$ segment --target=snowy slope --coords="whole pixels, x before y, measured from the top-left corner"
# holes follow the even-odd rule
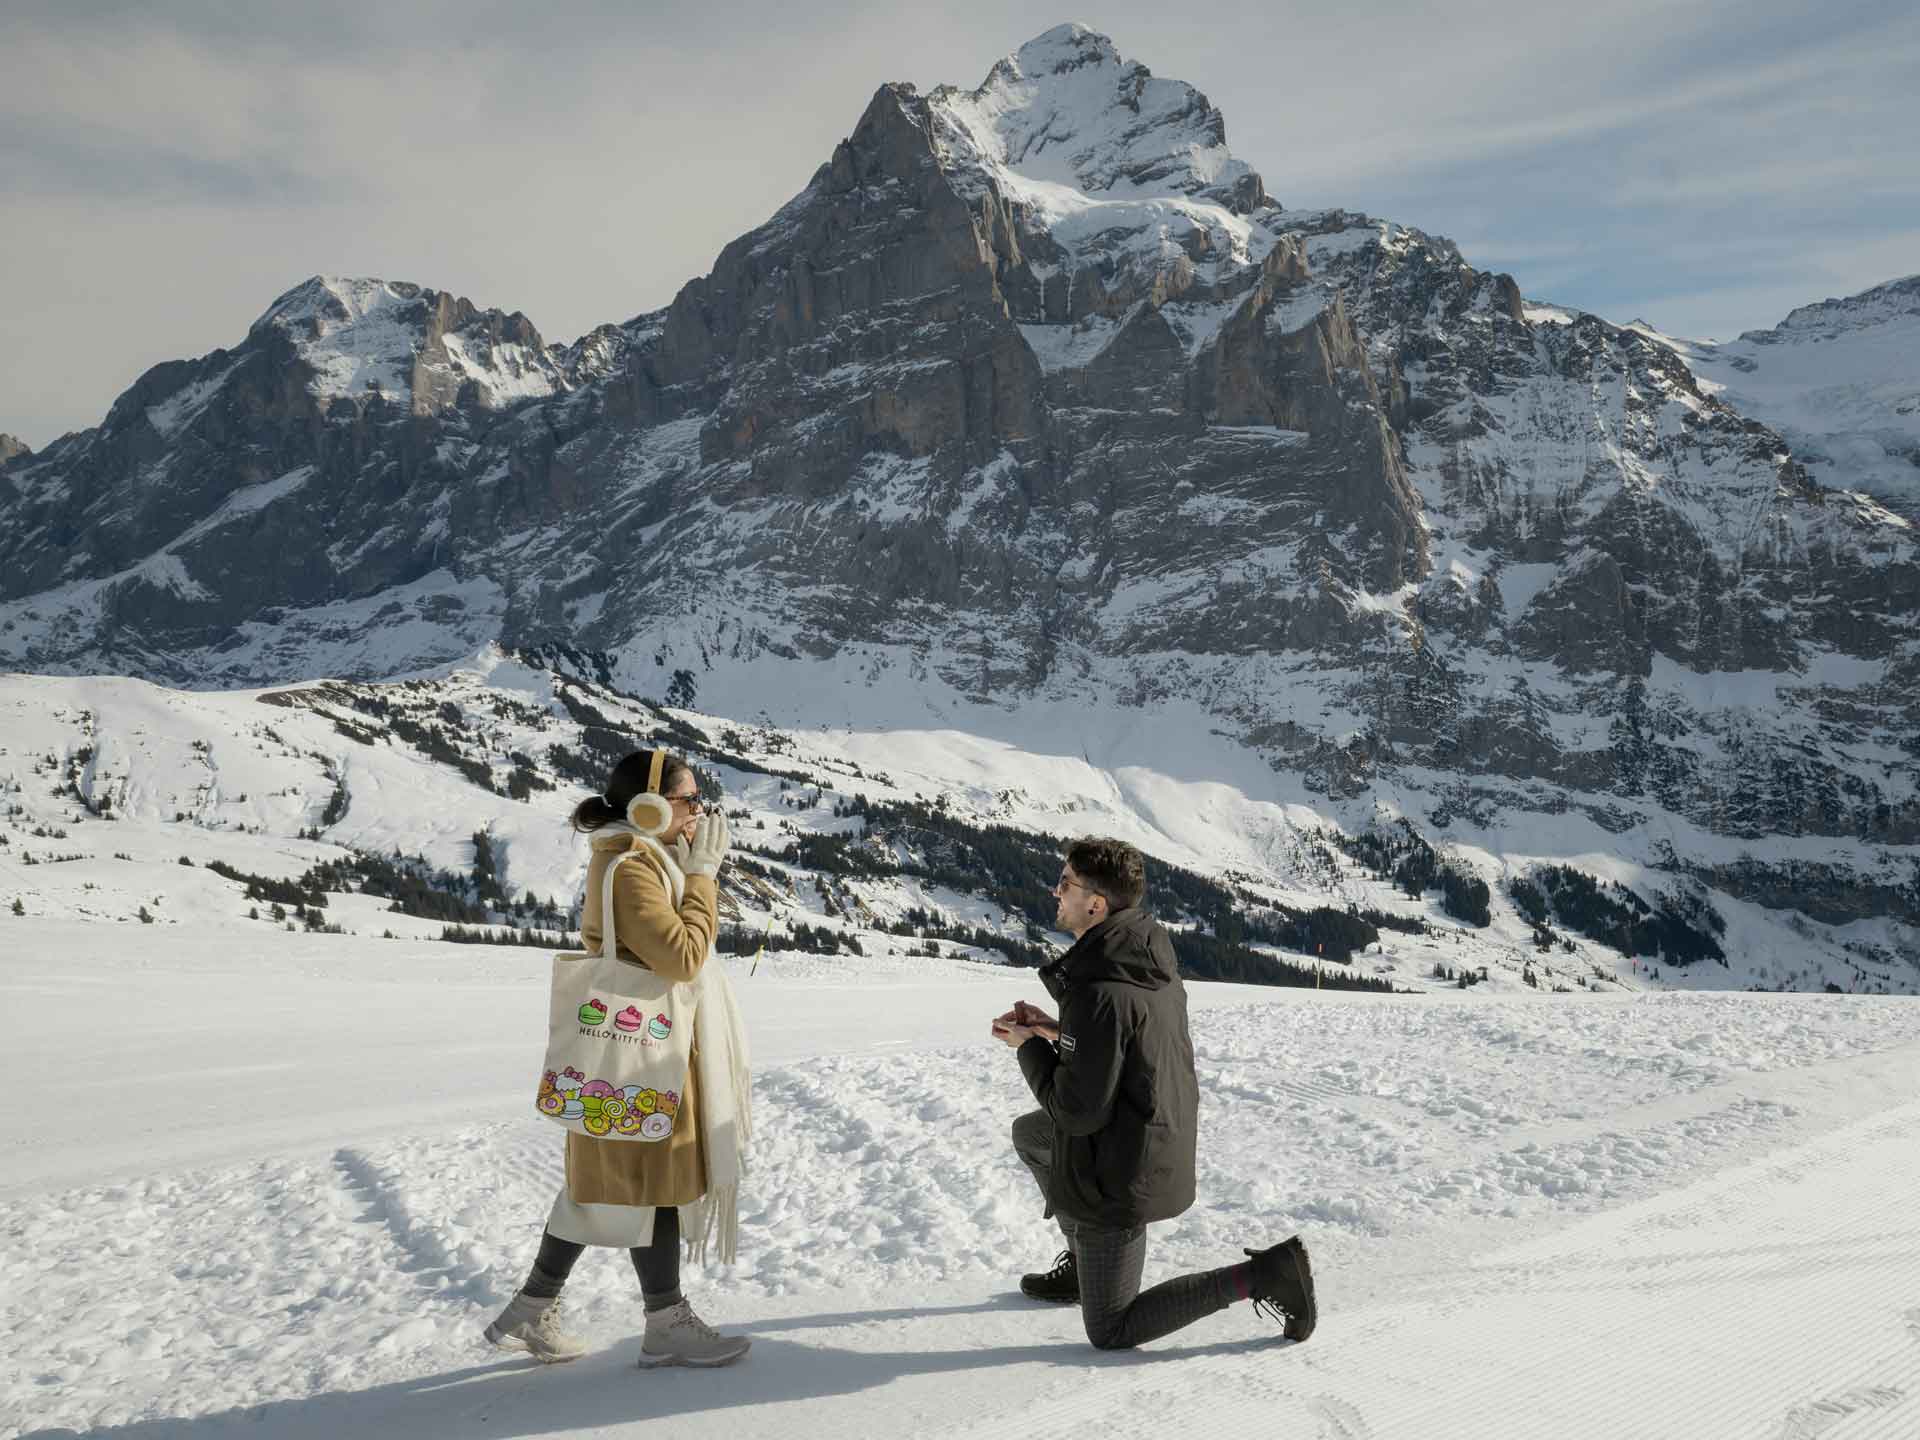
[[[1064,836],[1118,834],[1154,856],[1274,905],[1381,912],[1423,933],[1386,929],[1351,968],[1404,989],[1444,985],[1434,971],[1488,970],[1481,995],[1524,991],[1529,970],[1546,990],[1839,989],[1901,994],[1920,990],[1912,930],[1885,918],[1835,926],[1715,893],[1710,901],[1725,920],[1725,964],[1658,965],[1566,929],[1546,952],[1506,891],[1511,879],[1540,864],[1566,865],[1654,900],[1675,885],[1662,860],[1575,816],[1461,816],[1432,838],[1443,860],[1492,887],[1491,924],[1476,930],[1444,913],[1438,892],[1415,900],[1332,845],[1328,833],[1394,832],[1402,813],[1365,799],[1344,805],[1279,782],[1235,746],[1204,742],[1189,708],[1115,712],[1102,724],[1032,714],[978,733],[910,714],[876,708],[862,724],[800,729],[661,708],[562,671],[491,649],[439,675],[375,686],[321,682],[280,692],[176,692],[134,680],[0,676],[0,905],[28,918],[93,920],[115,935],[128,923],[249,935],[267,949],[307,944],[294,922],[209,865],[284,881],[362,857],[400,857],[486,911],[469,919],[551,931],[576,916],[586,855],[563,818],[586,789],[562,763],[586,745],[586,723],[610,725],[614,745],[707,743],[692,751],[723,789],[736,836],[762,874],[728,873],[722,916],[752,934],[802,925],[841,934],[874,959],[923,951],[925,938],[898,932],[909,910],[939,912],[942,955],[1004,958],[960,935],[980,928],[1018,947],[1042,937],[1002,898],[909,874],[833,874],[779,853],[804,836],[859,840],[866,832],[852,805],[934,803],[971,826],[1014,826],[1050,855]],[[322,922],[363,937],[437,938],[445,918],[396,912],[378,890],[327,880]],[[1835,858],[1833,842],[1772,840],[1741,845],[1674,825],[1657,837],[1690,856],[1812,866]],[[488,902],[476,887],[476,833],[485,837],[497,894]],[[891,845],[917,844],[911,831],[886,831]],[[1311,965],[1310,957],[1265,946],[1265,953]],[[1168,915],[1206,930],[1208,917]]]
[[[560,1172],[559,1138],[529,1106],[545,1001],[542,957],[330,936],[276,951],[181,930],[144,931],[25,919],[0,957],[0,1083],[21,1098],[0,1124],[8,1165],[0,1199],[0,1429],[135,1437],[648,1435],[817,1437],[1250,1434],[1416,1437],[1906,1436],[1920,1423],[1920,1227],[1910,1203],[1920,1149],[1920,1005],[1868,997],[1381,998],[1196,986],[1194,1026],[1202,1097],[1198,1204],[1151,1235],[1147,1280],[1220,1263],[1299,1231],[1316,1256],[1322,1325],[1307,1346],[1290,1346],[1243,1304],[1132,1355],[1092,1352],[1072,1310],[1022,1302],[1013,1283],[1058,1246],[1007,1145],[1007,1121],[1028,1104],[1012,1058],[984,1037],[985,1018],[1034,986],[1002,969],[790,958],[731,965],[755,1046],[757,1146],[743,1197],[740,1263],[685,1275],[703,1313],[756,1338],[748,1360],[725,1374],[635,1373],[639,1301],[622,1257],[589,1255],[568,1291],[594,1354],[558,1371],[485,1350],[477,1331],[522,1278]],[[79,1014],[116,1016],[126,1052],[111,1068],[75,1061]]]
[[[1772,329],[1751,331],[1730,342],[1686,340],[1652,333],[1679,353],[1709,391],[1779,432],[1823,485],[1868,493],[1912,521],[1920,522],[1920,276],[1911,276],[1850,296],[1801,307]]]

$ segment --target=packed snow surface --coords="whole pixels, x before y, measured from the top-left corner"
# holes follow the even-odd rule
[[[523,1278],[561,1171],[561,1134],[531,1107],[546,1004],[543,954],[310,935],[275,946],[128,925],[12,920],[0,972],[0,1077],[7,1089],[0,1295],[0,1427],[138,1436],[626,1435],[833,1437],[1200,1433],[1333,1436],[1654,1435],[1911,1436],[1920,1425],[1920,1101],[1920,1003],[1860,997],[1705,995],[1480,1001],[1192,986],[1202,1100],[1198,1205],[1151,1232],[1147,1280],[1238,1260],[1241,1248],[1303,1234],[1319,1272],[1320,1332],[1295,1346],[1243,1304],[1133,1354],[1092,1351],[1072,1309],[1023,1302],[1017,1274],[1049,1262],[1059,1243],[1008,1146],[1007,1124],[1029,1104],[1012,1055],[986,1037],[986,1020],[1016,998],[1042,999],[1030,974],[948,961],[783,956],[729,961],[755,1047],[756,1148],[743,1199],[740,1262],[683,1276],[704,1315],[756,1339],[748,1360],[726,1373],[636,1371],[640,1301],[625,1257],[590,1253],[568,1289],[592,1355],[556,1370],[485,1349],[478,1331]]]

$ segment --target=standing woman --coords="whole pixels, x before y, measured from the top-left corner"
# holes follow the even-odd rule
[[[737,1186],[750,1130],[748,1052],[732,990],[721,966],[709,964],[717,922],[717,875],[729,844],[724,815],[703,805],[692,768],[679,756],[656,750],[630,753],[611,772],[604,795],[591,797],[573,811],[572,826],[591,837],[581,931],[586,948],[597,951],[603,942],[602,883],[608,866],[625,856],[614,876],[613,897],[617,958],[698,987],[692,1060],[682,1094],[681,1122],[666,1141],[651,1143],[566,1134],[566,1180],[552,1207],[533,1268],[520,1291],[484,1333],[494,1345],[526,1351],[543,1363],[575,1359],[588,1347],[561,1327],[557,1298],[575,1262],[588,1245],[627,1248],[640,1281],[646,1314],[641,1366],[730,1364],[748,1352],[749,1338],[719,1334],[697,1316],[679,1288],[682,1224],[693,1256],[702,1260],[716,1231],[722,1263],[733,1261],[737,1229]]]

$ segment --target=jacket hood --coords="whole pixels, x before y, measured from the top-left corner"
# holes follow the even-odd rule
[[[1063,976],[1078,982],[1117,981],[1149,990],[1163,989],[1178,978],[1178,960],[1166,930],[1147,912],[1135,906],[1115,913],[1083,935],[1059,962]]]

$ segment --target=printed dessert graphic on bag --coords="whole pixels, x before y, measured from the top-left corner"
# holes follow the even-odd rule
[[[638,1009],[630,1005],[616,1015],[614,1022],[616,1029],[623,1032],[632,1032],[638,1030],[644,1022],[644,1017]]]
[[[578,1017],[582,1024],[590,1027],[602,1024],[606,1020],[607,1011],[603,1002],[595,997],[579,1008]]]
[[[594,1080],[581,1087],[579,1098],[583,1113],[582,1122],[588,1133],[597,1136],[604,1135],[612,1129],[615,1120],[626,1112],[625,1096],[605,1081]]]
[[[663,1013],[657,1015],[647,1024],[648,1034],[655,1038],[663,1040],[669,1037],[671,1029],[671,1023]]]
[[[570,1066],[562,1072],[546,1071],[540,1082],[535,1106],[542,1114],[565,1121],[578,1120],[587,1134],[598,1137],[611,1133],[658,1142],[673,1133],[680,1099],[678,1092],[631,1086],[619,1088],[603,1080],[588,1080]]]

